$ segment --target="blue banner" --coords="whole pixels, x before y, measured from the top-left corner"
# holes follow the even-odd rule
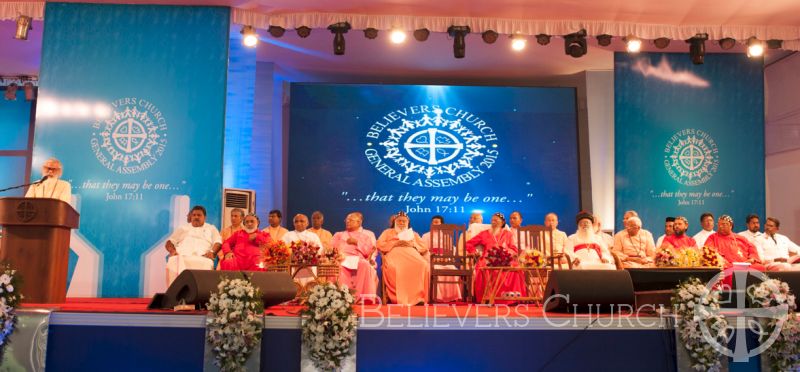
[[[579,208],[579,196],[576,101],[574,88],[470,87],[464,86],[356,85],[292,84],[289,138],[288,199],[289,215],[320,210],[328,216],[329,229],[342,230],[345,214],[359,210],[365,214],[365,226],[378,232],[386,228],[389,216],[400,211],[408,212],[414,228],[422,232],[427,231],[432,215],[443,215],[448,223],[468,223],[470,212],[482,210],[485,224],[495,212],[509,213],[516,210],[522,213],[525,224],[541,224],[546,213],[555,212],[562,216],[562,230],[574,231],[572,217]]]
[[[761,59],[749,59],[743,54],[707,54],[703,65],[693,65],[687,54],[649,53],[633,54],[615,53],[615,128],[616,220],[618,224],[626,210],[637,210],[645,227],[657,236],[663,232],[664,217],[680,215],[687,217],[690,223],[689,232],[693,234],[700,230],[699,217],[704,211],[716,215],[728,214],[734,218],[736,231],[745,230],[745,216],[754,212],[764,217],[765,199],[763,63]]]
[[[64,165],[64,178],[71,182],[81,220],[80,229],[72,236],[71,247],[77,257],[67,296],[138,297],[164,288],[165,240],[174,225],[185,221],[189,205],[199,204],[207,207],[209,223],[218,225],[220,220],[225,96],[230,9],[221,7],[197,7],[47,3],[43,40],[41,78],[35,135],[33,167],[37,169],[46,158],[57,157]],[[39,179],[37,171],[31,179]]]

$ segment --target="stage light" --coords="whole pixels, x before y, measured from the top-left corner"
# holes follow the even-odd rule
[[[17,100],[16,99],[16,93],[18,89],[18,85],[15,83],[11,83],[7,85],[6,90],[4,95],[6,100],[13,101]]]
[[[669,46],[670,42],[670,38],[661,37],[663,38],[658,38],[653,41],[655,46],[659,49],[663,49]]]
[[[732,48],[736,45],[736,40],[732,38],[723,38],[718,41],[720,46],[722,50],[728,50]]]
[[[309,35],[310,37],[311,29],[311,28],[304,26],[302,26],[295,29],[297,33],[298,36],[302,38],[307,38]]]
[[[20,15],[16,21],[16,30],[14,38],[18,40],[27,40],[29,31],[32,30],[32,17],[23,15]]]
[[[697,34],[696,36],[685,41],[690,44],[690,56],[693,63],[697,65],[704,63],[705,47],[705,42],[708,38],[707,34]]]
[[[754,58],[763,56],[765,50],[765,46],[763,42],[752,36],[747,42],[747,57]]]
[[[510,36],[511,40],[511,46],[512,50],[519,52],[525,49],[527,41],[525,37],[521,35],[517,34]]]
[[[465,51],[466,47],[465,38],[468,33],[470,33],[470,26],[450,26],[447,31],[450,36],[454,38],[453,51],[454,57],[459,59],[465,57]]]
[[[596,36],[598,43],[598,45],[603,46],[609,46],[611,43],[612,39],[612,35],[604,34]]]
[[[565,42],[565,54],[572,56],[573,58],[577,58],[581,57],[587,53],[586,32],[585,30],[581,30],[575,33],[564,36]]]
[[[250,47],[256,47],[259,41],[257,33],[254,27],[245,25],[240,32],[243,36],[243,45]]]
[[[544,34],[540,34],[536,35],[537,44],[544,46],[549,44],[550,42],[551,36],[549,35]]]
[[[36,93],[35,91],[33,82],[29,81],[27,81],[23,84],[23,88],[25,95],[26,102],[27,101],[32,101],[35,99]]]
[[[270,35],[276,38],[282,37],[285,33],[285,29],[281,27],[275,26],[269,26],[268,31]]]
[[[373,28],[370,27],[363,30],[365,38],[372,40],[373,39],[377,38],[378,34],[379,33],[377,29]]]
[[[642,41],[638,37],[631,35],[625,37],[624,40],[626,44],[626,50],[630,53],[638,53],[641,49],[642,45]]]
[[[772,39],[768,40],[767,41],[767,45],[768,49],[781,49],[782,47],[782,40]]]
[[[423,42],[427,40],[430,34],[430,30],[424,28],[422,29],[418,29],[413,32],[413,34],[414,38],[418,41]]]
[[[493,44],[498,39],[499,35],[498,33],[492,30],[487,30],[482,33],[482,39],[485,43],[489,44]]]
[[[397,29],[393,29],[390,34],[390,38],[391,42],[395,44],[399,44],[404,43],[407,37],[406,32],[402,30]]]
[[[328,30],[335,35],[333,42],[334,55],[344,55],[345,51],[345,42],[344,33],[346,33],[351,29],[351,25],[347,22],[339,22],[328,26]]]

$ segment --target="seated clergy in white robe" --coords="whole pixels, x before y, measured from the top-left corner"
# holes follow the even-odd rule
[[[166,248],[170,255],[167,264],[167,285],[171,284],[178,275],[186,269],[213,270],[213,257],[220,250],[222,241],[220,233],[215,226],[205,223],[206,211],[203,206],[194,206],[190,213],[191,222],[176,229],[166,242]]]
[[[800,270],[800,264],[798,264],[800,249],[798,245],[793,242],[786,236],[778,233],[780,222],[777,218],[772,217],[768,217],[765,226],[765,233],[758,236],[754,241],[763,262],[769,271]]]
[[[298,214],[294,217],[293,221],[295,229],[284,234],[281,239],[289,246],[294,242],[302,241],[310,245],[315,245],[318,249],[317,254],[321,253],[324,249],[318,235],[307,229],[309,222],[307,216],[303,214]],[[294,276],[295,281],[303,285],[313,281],[316,275],[316,268],[304,268]]]
[[[578,224],[578,229],[576,233],[568,237],[565,247],[565,251],[573,260],[573,267],[576,269],[591,270],[612,270],[616,269],[614,259],[605,242],[598,236],[594,232],[593,224],[594,218],[590,213],[582,212],[577,215],[576,220]]]

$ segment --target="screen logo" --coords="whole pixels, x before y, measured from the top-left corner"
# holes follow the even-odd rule
[[[682,185],[693,186],[701,185],[709,181],[717,171],[719,166],[719,158],[717,145],[713,138],[707,133],[701,130],[689,128],[681,130],[670,137],[664,148],[664,166],[671,177]]]

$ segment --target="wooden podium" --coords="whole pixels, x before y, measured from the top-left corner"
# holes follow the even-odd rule
[[[79,227],[79,214],[67,203],[57,199],[31,198],[0,198],[0,226],[3,226],[2,240],[0,244],[0,261],[10,263],[22,277],[23,283],[22,293],[25,297],[24,302],[41,303],[65,303],[70,237],[71,229]]]

